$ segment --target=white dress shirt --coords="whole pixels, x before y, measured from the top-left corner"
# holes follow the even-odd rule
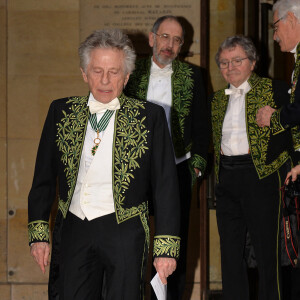
[[[171,135],[171,118],[172,96],[172,84],[171,77],[173,72],[171,63],[167,65],[163,68],[160,68],[152,59],[151,62],[152,62],[150,72],[150,76],[147,95],[147,100],[153,103],[156,103],[164,108],[168,124],[169,131]],[[189,152],[182,157],[178,158],[175,157],[176,165],[191,157],[191,153]]]
[[[236,89],[243,89],[242,94],[234,93],[229,96],[229,100],[224,120],[222,129],[222,133],[221,148],[222,154],[229,156],[249,154],[249,147],[247,135],[246,124],[246,119],[245,100],[246,94],[251,88],[248,82],[246,81]],[[234,90],[236,88],[230,85],[230,90]]]
[[[115,212],[114,206],[112,180],[112,151],[114,131],[115,112],[114,112],[105,131],[99,133],[99,135],[101,142],[96,152],[95,156],[93,156],[91,150],[94,145],[94,140],[97,136],[97,133],[93,130],[89,120],[87,127],[80,164],[75,190],[73,196],[69,210],[82,220],[86,218],[90,220]],[[90,101],[96,101],[91,93],[87,104],[89,105]],[[104,113],[97,113],[97,123]]]

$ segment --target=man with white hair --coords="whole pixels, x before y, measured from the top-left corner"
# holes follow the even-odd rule
[[[89,85],[89,96],[70,97],[53,101],[50,107],[43,130],[38,151],[34,178],[29,197],[28,211],[29,219],[28,229],[31,254],[43,272],[48,264],[50,250],[49,215],[57,191],[58,197],[58,208],[52,240],[52,251],[48,291],[50,300],[89,300],[94,299],[117,300],[133,300],[144,299],[144,279],[149,247],[148,202],[150,197],[154,203],[156,216],[153,249],[154,265],[163,284],[167,284],[167,277],[174,272],[179,254],[180,241],[179,234],[179,203],[177,177],[172,145],[163,108],[155,104],[126,97],[122,92],[133,70],[136,56],[128,37],[118,29],[95,30],[79,47],[80,66],[84,81]]]
[[[278,0],[273,6],[273,18],[274,40],[279,43],[282,52],[290,52],[294,54],[295,60],[295,68],[292,77],[292,86],[290,92],[291,95],[290,100],[291,103],[284,106],[277,110],[269,106],[266,106],[260,109],[257,114],[257,122],[260,127],[270,126],[274,132],[280,132],[286,129],[291,128],[293,134],[294,146],[295,150],[300,150],[300,137],[298,125],[300,124],[300,82],[298,85],[298,81],[300,77],[300,0]]]

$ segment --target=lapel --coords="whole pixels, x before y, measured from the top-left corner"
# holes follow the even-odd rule
[[[291,93],[290,102],[293,103],[295,102],[295,97],[297,92],[297,98],[299,95],[300,91],[300,87],[297,88],[298,81],[300,74],[300,43],[299,43],[296,50],[297,55],[294,72],[293,76],[293,80],[291,89]],[[299,126],[296,126],[292,128],[291,129],[293,139],[294,149],[297,150],[300,148],[300,137]]]
[[[120,109],[116,112],[114,136],[113,155],[113,192],[117,219],[118,223],[122,222],[147,210],[147,204],[144,202],[137,207],[126,208],[126,194],[130,189],[130,184],[135,178],[136,171],[140,169],[141,159],[148,151],[147,140],[149,131],[146,125],[146,118],[142,112],[145,108],[145,102],[129,98],[123,94],[119,97],[120,105]]]
[[[291,102],[292,104],[295,100],[295,90],[296,92],[297,83],[300,73],[300,43],[299,43],[296,50],[296,56],[297,54],[296,60],[293,77],[292,81],[291,94]]]
[[[65,178],[66,178],[67,195],[66,199],[59,199],[59,203],[58,206],[65,218],[75,189],[78,174],[80,161],[89,114],[89,110],[87,104],[88,96],[83,97],[72,97],[67,100],[67,109],[62,111],[62,118],[56,123],[57,131],[57,137],[56,142],[60,155],[60,159],[64,167]]]
[[[275,170],[287,159],[287,155],[285,152],[281,153],[277,159],[270,164],[266,165],[269,141],[271,136],[271,132],[268,127],[260,128],[256,123],[256,114],[258,109],[266,105],[276,107],[273,95],[272,82],[269,78],[262,78],[253,73],[248,80],[251,87],[251,90],[246,94],[245,101],[246,126],[249,143],[250,152],[259,177],[260,178],[267,176]],[[225,88],[215,93],[212,103],[212,112],[213,138],[216,158],[215,171],[218,179],[218,175],[220,156],[223,123],[228,104],[229,96],[225,96]]]
[[[171,79],[172,97],[171,120],[171,131],[172,139],[176,156],[180,157],[190,150],[191,145],[189,145],[185,148],[184,138],[185,120],[190,114],[191,106],[193,98],[194,79],[193,78],[193,69],[188,64],[175,60],[172,63],[172,67],[173,73]],[[131,78],[132,84],[129,88],[130,94],[135,95],[137,99],[147,100],[147,94],[150,77],[151,61],[151,57],[137,61],[136,69]]]

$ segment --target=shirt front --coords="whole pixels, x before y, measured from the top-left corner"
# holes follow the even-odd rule
[[[248,82],[246,81],[236,89],[243,89],[242,94],[236,93],[230,94],[227,108],[223,124],[222,131],[221,149],[221,153],[228,156],[240,155],[249,154],[249,147],[247,134],[246,123],[246,117],[245,102],[246,94],[251,88]],[[230,85],[230,90],[234,90],[236,88]]]
[[[115,111],[110,120],[107,128],[98,134],[101,141],[95,155],[92,155],[92,149],[95,145],[94,140],[97,136],[97,134],[88,121],[79,170],[75,189],[69,210],[79,218],[91,220],[114,212],[113,188],[112,183],[112,153],[114,129]],[[87,104],[89,107],[90,101],[96,101],[91,93]],[[97,123],[106,111],[97,114]],[[97,164],[93,166],[92,163]]]
[[[152,64],[151,64],[149,84],[148,85],[147,100],[151,102],[159,105],[163,107],[166,115],[169,131],[171,135],[171,118],[172,96],[172,75],[173,71],[172,68],[172,64],[167,64],[164,68],[160,68],[152,59]],[[191,157],[191,153],[189,152],[182,157],[178,158],[175,157],[176,165]]]

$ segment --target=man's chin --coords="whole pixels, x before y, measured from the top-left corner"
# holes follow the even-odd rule
[[[160,57],[158,61],[159,61],[159,63],[163,65],[167,65],[171,63],[172,62],[174,58],[173,57],[169,57],[165,58]]]

